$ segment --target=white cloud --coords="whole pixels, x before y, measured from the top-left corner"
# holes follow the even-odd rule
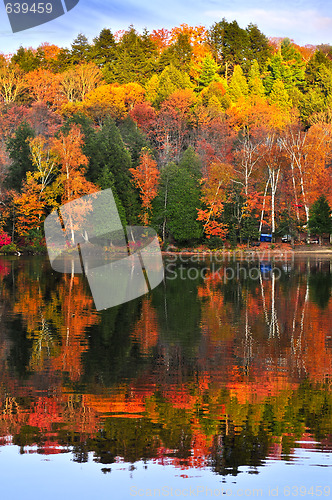
[[[209,10],[204,13],[205,17],[215,20],[225,18],[229,21],[236,19],[240,26],[245,27],[251,22],[257,25],[262,32],[269,36],[287,36],[294,39],[299,43],[327,43],[332,42],[332,17],[320,13],[315,9],[272,9],[250,8],[244,9],[242,8],[238,10]]]

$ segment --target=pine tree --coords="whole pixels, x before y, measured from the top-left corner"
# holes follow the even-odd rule
[[[260,69],[262,71],[268,58],[271,54],[271,49],[269,45],[269,41],[267,37],[259,30],[257,26],[251,23],[246,29],[249,39],[249,46],[250,44],[249,53],[250,53],[249,60],[256,60]]]
[[[222,21],[215,23],[209,31],[208,36],[210,46],[214,55],[216,56],[218,64],[222,66],[226,79],[228,79],[230,71],[234,68],[235,65],[241,65],[245,70],[249,69],[248,64],[250,59],[249,50],[249,35],[247,31],[239,27],[237,21],[229,22],[228,23],[225,18]]]
[[[130,181],[131,177],[129,170],[132,166],[131,157],[129,152],[126,148],[118,128],[113,121],[107,120],[103,126],[97,133],[95,137],[96,143],[96,148],[100,151],[94,161],[94,171],[90,173],[97,185],[103,188],[112,187],[112,181],[119,198],[125,210],[128,223],[132,224],[136,222],[139,211],[138,193],[133,188]],[[111,179],[109,187],[106,184],[106,179]],[[110,171],[113,177],[109,176]]]
[[[88,41],[87,37],[81,33],[76,37],[76,38],[71,45],[71,49],[70,58],[72,64],[81,64],[84,62],[89,62],[92,57],[92,48]]]
[[[265,93],[265,91],[263,83],[261,77],[257,60],[253,60],[249,73],[248,80],[248,84],[250,95],[253,97],[264,97]]]
[[[131,155],[132,164],[135,168],[138,165],[141,154],[142,149],[151,147],[150,146],[145,135],[136,124],[133,119],[128,116],[123,121],[119,123],[118,127],[123,141],[126,147]]]
[[[19,66],[23,72],[27,73],[28,72],[36,69],[40,67],[41,63],[40,57],[38,53],[34,53],[31,48],[27,49],[21,46],[20,46],[16,53],[12,56],[11,61]]]
[[[132,26],[131,26],[125,33],[116,47],[115,57],[115,61],[107,67],[107,74],[105,74],[108,82],[111,83],[115,82],[122,83],[137,82],[143,84],[152,76],[155,70],[158,55],[156,45],[150,38],[146,31],[140,36]]]
[[[93,42],[94,42],[92,50],[94,63],[98,65],[100,68],[104,68],[106,64],[111,63],[115,56],[116,47],[116,43],[114,37],[112,33],[109,29],[105,28],[100,32],[98,37],[94,38]]]
[[[201,194],[200,183],[201,171],[199,159],[192,148],[188,148],[183,155],[178,165],[174,163],[170,163],[164,167],[161,173],[159,193],[154,203],[154,224],[157,230],[161,233],[164,243],[168,238],[172,238],[180,243],[197,240],[202,236],[202,226],[197,220],[197,210],[201,205]]]
[[[211,82],[219,79],[218,72],[218,65],[209,53],[202,61],[201,69],[198,80],[198,87],[200,91],[203,88],[208,87]]]
[[[179,70],[171,64],[164,69],[159,78],[159,83],[157,96],[155,101],[158,105],[170,96],[174,92],[179,89],[192,88],[192,85],[189,77],[186,73]]]
[[[321,195],[313,204],[310,210],[309,217],[309,227],[310,233],[319,236],[320,246],[322,243],[322,236],[327,233],[328,235],[332,233],[332,217],[331,219],[332,210],[325,196]]]
[[[290,109],[292,104],[287,91],[282,80],[279,79],[274,82],[271,93],[270,94],[268,99],[270,104],[272,104],[276,106],[281,109],[286,111]]]
[[[6,178],[6,183],[7,187],[20,191],[22,187],[22,183],[25,178],[28,171],[33,171],[34,167],[31,158],[29,145],[27,140],[33,138],[35,135],[33,130],[25,120],[18,127],[13,137],[8,140],[7,147],[11,161],[8,174]]]
[[[159,60],[159,67],[162,68],[171,64],[172,65],[179,70],[182,71],[188,72],[190,68],[191,59],[193,50],[187,33],[179,33],[175,42],[170,46],[164,50]]]
[[[236,102],[239,98],[248,96],[249,90],[248,85],[242,69],[239,65],[236,65],[232,76],[230,82],[227,92],[233,102]]]

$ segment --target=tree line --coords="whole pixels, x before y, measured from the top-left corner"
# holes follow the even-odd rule
[[[182,25],[171,30],[162,29],[140,34],[132,27],[114,34],[106,27],[91,43],[80,33],[68,49],[44,43],[36,49],[20,47],[15,54],[0,56],[0,144],[1,242],[39,248],[43,243],[42,223],[51,210],[79,196],[112,187],[123,224],[145,223],[155,227],[163,241],[184,245],[206,242],[210,245],[219,245],[228,239],[232,244],[255,239],[266,225],[274,235],[301,233],[326,234],[331,232],[330,206],[332,201],[331,176],[332,47],[328,45],[300,47],[289,39],[269,39],[252,23],[244,29],[224,19],[209,27]],[[323,220],[318,217],[323,206]]]

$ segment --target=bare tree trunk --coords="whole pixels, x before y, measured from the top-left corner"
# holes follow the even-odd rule
[[[270,183],[270,178],[268,178],[265,188],[264,193],[263,202],[263,206],[262,208],[260,220],[259,233],[261,233],[263,221],[265,208],[266,197],[269,181]]]

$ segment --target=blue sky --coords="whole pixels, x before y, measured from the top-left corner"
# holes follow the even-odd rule
[[[62,46],[69,46],[78,33],[83,33],[91,40],[106,26],[114,32],[120,29],[125,29],[132,23],[139,32],[146,28],[150,31],[156,28],[170,28],[184,23],[209,27],[216,21],[220,20],[224,17],[229,21],[236,19],[241,27],[245,27],[251,22],[257,24],[260,30],[268,36],[292,37],[298,44],[307,44],[332,43],[332,2],[328,0],[281,0],[277,2],[270,0],[255,0],[250,2],[243,0],[160,0],[153,1],[144,0],[80,0],[79,4],[69,12],[55,20],[38,27],[13,34],[2,1],[0,5],[0,53],[13,53],[21,45],[35,47],[46,41]]]

